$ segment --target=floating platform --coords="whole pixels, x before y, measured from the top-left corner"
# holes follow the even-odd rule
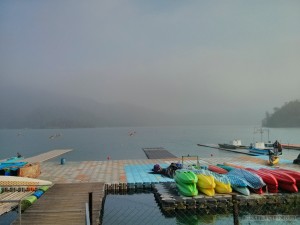
[[[159,204],[163,212],[167,212],[179,210],[199,210],[204,209],[208,213],[215,213],[219,209],[222,211],[232,207],[234,201],[237,201],[239,206],[253,207],[254,208],[260,205],[266,205],[266,204],[287,207],[285,206],[289,204],[294,207],[299,206],[300,202],[300,193],[275,193],[277,194],[266,193],[261,195],[257,194],[252,194],[248,196],[241,195],[234,192],[229,194],[217,194],[213,197],[207,196],[203,194],[199,194],[193,197],[186,197],[181,195],[177,190],[175,183],[166,183],[162,184],[156,184],[154,188],[154,193],[156,200]]]
[[[176,158],[178,157],[174,155],[165,149],[161,147],[157,147],[159,148],[143,148],[143,150],[145,153],[148,159],[163,159],[172,158]]]

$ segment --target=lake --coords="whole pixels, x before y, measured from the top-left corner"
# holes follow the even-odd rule
[[[118,160],[125,159],[145,159],[146,157],[142,149],[148,147],[163,147],[176,156],[180,156],[189,154],[201,157],[210,157],[212,153],[214,157],[219,157],[232,155],[235,153],[225,152],[220,150],[196,146],[199,144],[206,144],[229,143],[235,139],[241,139],[243,145],[248,145],[252,142],[261,140],[261,133],[254,133],[255,126],[170,126],[168,127],[122,127],[100,128],[74,129],[26,129],[18,130],[12,129],[4,130],[0,130],[0,159],[8,158],[16,155],[18,152],[25,157],[30,157],[36,155],[55,149],[71,148],[73,151],[63,156],[70,161],[106,160],[108,156],[112,159]],[[273,128],[266,132],[262,136],[263,140],[268,141],[268,135],[271,142],[277,140],[282,143],[300,144],[300,128]],[[283,154],[288,154],[296,157],[300,151],[291,151],[286,150]]]

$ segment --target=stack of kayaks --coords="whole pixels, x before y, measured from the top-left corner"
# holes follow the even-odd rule
[[[285,173],[293,177],[296,181],[296,185],[299,191],[300,187],[300,172],[295,171],[286,169],[277,169],[274,171],[277,171]]]
[[[198,190],[203,193],[209,196],[214,196],[215,194],[215,189],[214,189],[216,186],[214,179],[215,178],[211,175],[199,174],[197,174],[198,179],[197,186]]]
[[[278,191],[278,182],[275,176],[269,173],[267,173],[263,171],[257,170],[251,168],[247,168],[245,169],[251,172],[256,174],[261,177],[266,184],[266,185],[268,192],[273,193],[277,193]]]
[[[262,194],[263,192],[262,187],[264,187],[266,185],[260,176],[244,169],[238,168],[234,168],[236,169],[232,169],[228,174],[229,175],[238,177],[243,179],[247,181],[248,183],[249,188],[251,188],[255,193]]]
[[[296,181],[294,177],[293,177],[287,173],[283,171],[277,170],[268,169],[264,168],[260,168],[259,171],[262,171],[266,173],[272,174],[277,179],[279,188],[285,191],[292,192],[298,192],[298,189],[296,185]]]
[[[181,194],[185,196],[190,197],[198,195],[198,190],[196,185],[198,180],[198,178],[194,172],[190,170],[183,169],[179,169],[175,171],[174,180],[175,178],[176,185],[180,193]]]
[[[204,174],[209,176],[213,176],[214,177],[215,187],[214,189],[216,193],[222,193],[220,194],[230,193],[232,192],[232,188],[231,187],[230,182],[226,175],[222,174],[220,174],[213,172],[209,170],[198,170],[194,172],[197,174]]]

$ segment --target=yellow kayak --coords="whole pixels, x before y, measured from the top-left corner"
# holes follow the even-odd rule
[[[218,181],[216,178],[215,181],[216,185],[215,190],[216,192],[221,194],[230,193],[232,192],[232,189],[230,183],[225,183],[221,181]]]
[[[202,188],[207,189],[207,188],[211,189],[215,188],[216,185],[214,177],[212,175],[198,174],[197,175],[198,178],[197,185],[198,188]]]
[[[215,194],[215,189],[213,188],[201,188],[197,187],[199,191],[203,193],[208,196],[214,196]]]

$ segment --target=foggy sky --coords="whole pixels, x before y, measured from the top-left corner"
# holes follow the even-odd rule
[[[251,112],[272,112],[273,107],[281,107],[285,102],[300,98],[300,1],[295,0],[285,1],[268,0],[264,1],[196,1],[152,0],[148,1],[138,0],[92,0],[88,1],[72,0],[13,0],[1,0],[0,6],[0,85],[17,86],[28,88],[37,88],[62,94],[86,97],[105,103],[129,103],[165,112],[189,113],[222,111],[229,112],[244,110]]]

